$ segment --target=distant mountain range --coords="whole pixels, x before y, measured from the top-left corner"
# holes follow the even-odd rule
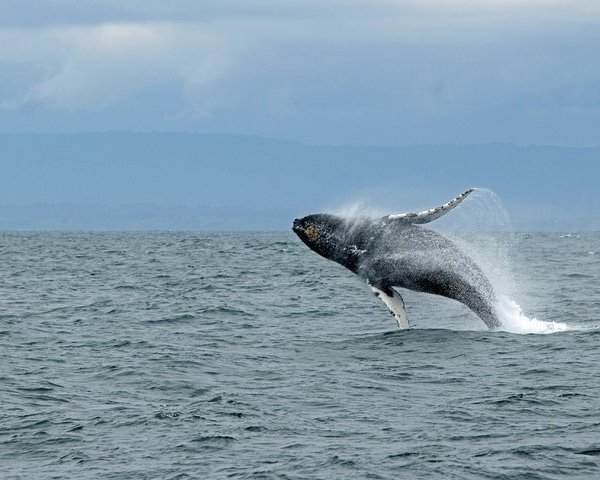
[[[0,230],[270,230],[287,229],[295,216],[311,212],[343,208],[360,202],[380,211],[398,211],[427,208],[445,202],[468,186],[480,186],[492,189],[499,195],[518,230],[600,230],[600,148],[573,148],[495,144],[477,145],[415,145],[394,147],[313,145],[250,136],[155,133],[108,132],[84,134],[0,134]]]

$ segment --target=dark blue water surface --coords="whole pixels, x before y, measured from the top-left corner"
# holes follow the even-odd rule
[[[515,299],[530,318],[515,319],[510,331],[490,332],[465,307],[445,299],[408,292],[404,295],[412,330],[398,331],[394,320],[360,280],[341,267],[310,252],[290,233],[201,234],[200,233],[4,233],[0,235],[0,473],[1,479],[91,478],[122,479],[167,478],[363,479],[434,478],[600,478],[600,235],[519,234],[512,253]]]

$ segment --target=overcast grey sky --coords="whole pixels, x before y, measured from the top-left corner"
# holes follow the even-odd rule
[[[169,130],[254,134],[317,143],[364,143],[373,144],[506,142],[582,146],[597,145],[600,116],[600,2],[593,0],[328,0],[245,1],[73,0],[3,0],[0,4],[0,132],[42,131]]]

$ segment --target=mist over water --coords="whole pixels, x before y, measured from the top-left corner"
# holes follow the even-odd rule
[[[376,218],[391,213],[389,212],[386,213],[384,209],[378,208],[364,201],[358,201],[344,204],[343,206],[331,209],[326,209],[333,214],[342,217],[350,219],[358,219],[362,217],[371,217]]]

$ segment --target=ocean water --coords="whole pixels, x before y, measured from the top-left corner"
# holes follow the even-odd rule
[[[111,479],[258,478],[269,479],[600,478],[600,234],[516,234],[509,253],[511,273],[503,281],[511,298],[505,302],[507,324],[503,331],[488,332],[481,321],[461,305],[443,298],[409,292],[404,294],[412,329],[401,332],[381,302],[353,274],[307,250],[291,232],[220,234],[216,233],[0,233],[0,479],[98,478]]]

